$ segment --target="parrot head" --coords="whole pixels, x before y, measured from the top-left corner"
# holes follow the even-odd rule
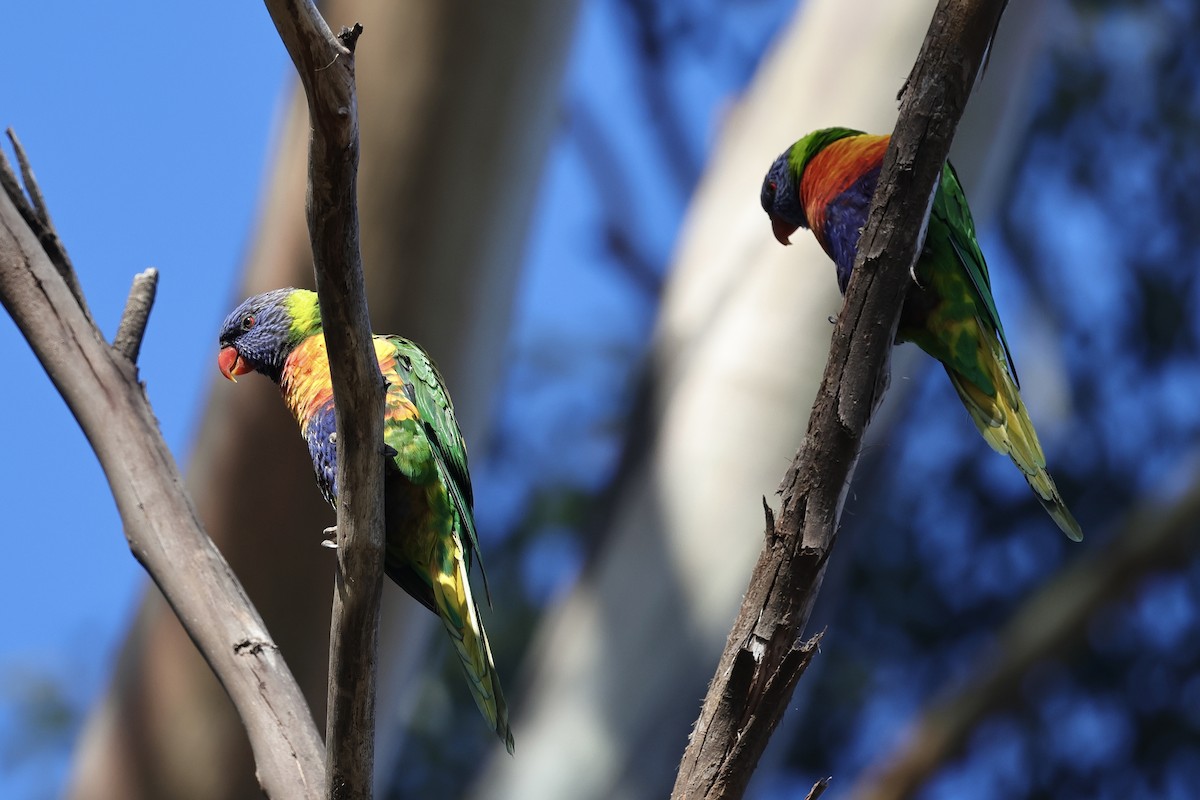
[[[799,183],[798,176],[793,176],[789,168],[789,150],[779,156],[773,163],[764,179],[760,199],[762,206],[770,218],[775,237],[782,245],[790,245],[790,235],[801,227],[808,227],[799,196]]]
[[[219,336],[220,351],[218,358],[219,369],[226,378],[236,382],[236,376],[256,370],[278,382],[287,357],[299,342],[320,330],[320,317],[315,292],[286,288],[253,296],[243,301],[225,320]]]
[[[790,245],[790,237],[799,227],[809,228],[800,195],[801,179],[810,162],[820,151],[833,142],[846,137],[860,135],[861,131],[845,128],[827,128],[812,132],[795,142],[773,162],[764,180],[760,196],[761,205],[770,218],[775,237],[781,244]]]

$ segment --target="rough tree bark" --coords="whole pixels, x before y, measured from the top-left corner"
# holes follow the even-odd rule
[[[434,4],[333,0],[320,6],[335,26],[359,19],[368,29],[356,60],[363,169],[358,188],[363,257],[374,329],[410,335],[433,352],[449,386],[469,447],[482,443],[500,375],[523,241],[547,144],[554,128],[558,84],[576,4],[557,0],[523,0],[499,5],[450,0]],[[235,391],[212,370],[214,381],[186,475],[198,512],[269,625],[322,726],[327,686],[329,592],[334,559],[319,544],[321,528],[333,521],[313,482],[306,451],[273,386],[262,380],[243,380]],[[77,751],[67,795],[78,800],[241,798],[256,793],[251,757],[238,718],[160,596],[148,592],[119,657],[111,688],[91,715]],[[263,194],[263,210],[247,254],[245,279],[230,299],[285,285],[311,285],[312,264],[303,212],[306,148],[310,132],[303,97],[286,102],[277,156]],[[381,626],[377,771],[388,771],[427,656],[426,633],[437,620],[398,590],[385,587]],[[513,664],[500,664],[501,673],[510,676]]]
[[[886,388],[890,353],[911,271],[922,248],[931,205],[955,130],[1007,0],[942,0],[902,94],[899,114],[859,246],[854,271],[835,330],[829,358],[803,444],[784,479],[781,514],[777,522],[768,509],[766,540],[680,767],[673,798],[741,797],[807,663],[817,640],[799,641],[812,611],[837,534],[842,509],[866,427]]]
[[[0,300],[23,333],[88,438],[108,477],[132,552],[146,568],[233,701],[245,725],[256,760],[262,789],[275,798],[319,798],[324,784],[322,743],[295,680],[238,580],[202,528],[140,384],[134,362],[155,291],[153,270],[137,277],[113,347],[108,346],[88,314],[78,284],[18,145],[17,149],[33,205],[27,204],[4,160],[0,166],[5,191],[0,196]]]
[[[383,437],[384,383],[376,360],[367,308],[359,240],[357,185],[359,146],[354,50],[362,28],[357,24],[335,36],[312,3],[295,0],[267,0],[267,7],[296,68],[307,97],[311,127],[306,212],[331,373],[337,428],[337,564],[331,617],[326,739],[326,785],[329,798],[371,798],[374,761],[376,663],[384,560],[383,465],[380,448]]]

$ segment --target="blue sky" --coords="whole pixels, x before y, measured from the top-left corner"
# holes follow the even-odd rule
[[[21,37],[21,67],[11,68],[0,86],[0,127],[12,127],[26,147],[58,229],[74,261],[93,314],[107,337],[112,336],[133,274],[151,265],[161,270],[159,290],[140,360],[141,373],[169,447],[183,465],[214,368],[213,324],[226,312],[254,216],[281,90],[292,69],[262,3],[166,4],[147,2],[100,4],[44,0],[5,5],[1,18],[12,43]],[[0,316],[0,356],[10,387],[0,398],[0,415],[9,420],[0,473],[6,505],[10,569],[0,590],[0,673],[9,689],[0,700],[0,797],[26,797],[59,783],[66,764],[60,757],[13,767],[23,742],[13,718],[13,695],[29,691],[31,677],[42,673],[70,688],[72,700],[84,705],[107,681],[109,657],[119,643],[146,578],[128,550],[105,478],[85,438],[6,313]]]

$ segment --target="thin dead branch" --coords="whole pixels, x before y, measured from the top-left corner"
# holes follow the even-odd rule
[[[326,760],[330,798],[371,796],[374,752],[376,662],[384,554],[383,501],[383,434],[384,384],[373,350],[360,254],[357,182],[359,147],[354,50],[363,28],[357,24],[335,36],[312,3],[298,0],[267,0],[266,6],[295,65],[307,96],[311,126],[307,216],[335,398],[338,458],[338,568],[332,613]]]
[[[12,170],[6,159],[0,168],[5,189],[27,223],[37,236],[44,250],[68,286],[77,303],[90,320],[91,316],[74,268],[53,224],[41,190],[23,146],[13,130],[9,128],[6,133],[11,143],[19,166],[24,187],[24,194],[20,189]]]
[[[131,362],[136,363],[139,354],[150,312],[156,295],[158,271],[152,267],[135,276],[118,329],[113,342],[113,347]]]

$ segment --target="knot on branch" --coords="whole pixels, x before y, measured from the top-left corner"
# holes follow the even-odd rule
[[[356,44],[363,31],[363,26],[356,22],[353,26],[348,28],[343,26],[337,37],[352,54],[355,50]]]
[[[761,496],[765,522],[764,535],[768,541],[772,540],[775,536],[776,532],[776,527],[774,511],[770,506],[765,496]]]
[[[234,652],[238,655],[247,655],[256,656],[261,654],[266,649],[278,651],[278,646],[269,640],[253,638],[247,638],[239,641],[234,645]]]

